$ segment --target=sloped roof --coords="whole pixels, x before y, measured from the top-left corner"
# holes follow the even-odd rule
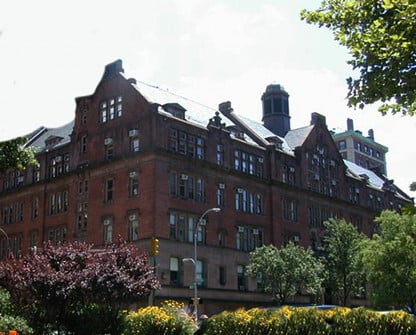
[[[377,175],[376,173],[347,160],[344,160],[344,164],[346,165],[347,169],[347,173],[351,174],[357,178],[362,178],[363,175],[367,176],[368,180],[367,182],[369,187],[382,191],[385,184],[389,182],[389,181],[386,177]],[[412,201],[412,198],[408,196],[408,195],[395,185],[391,183],[391,186],[394,191],[395,196],[402,199],[406,201]]]
[[[346,160],[344,160],[344,164],[346,165],[348,170],[356,177],[361,177],[359,176],[366,175],[368,178],[368,184],[374,188],[381,190],[384,184],[385,180],[382,179],[382,178],[372,171],[358,165],[350,161]]]
[[[46,149],[46,144],[47,140],[54,137],[58,139],[62,138],[55,143],[55,144],[48,146],[48,149],[55,149],[70,142],[70,136],[73,130],[74,120],[60,127],[55,128],[51,128],[41,127],[36,130],[28,135],[27,134],[28,141],[26,145],[31,147],[38,148],[39,151]]]
[[[149,102],[161,105],[161,109],[158,111],[165,111],[167,116],[173,116],[163,109],[163,105],[175,103],[183,107],[186,111],[185,116],[185,120],[206,128],[210,120],[219,110],[205,105],[162,88],[142,82],[137,81],[131,85]],[[264,139],[277,136],[269,130],[261,123],[247,118],[237,114],[238,117],[254,132]],[[227,116],[221,113],[221,122],[224,123],[226,127],[234,126],[235,125]],[[283,150],[289,152],[291,151],[284,138],[278,138],[283,142],[282,147]],[[246,133],[244,137],[247,143],[254,144],[256,143],[249,138]]]
[[[308,125],[310,126],[307,126],[291,130],[285,135],[285,140],[290,148],[293,150],[297,147],[303,145],[304,142],[309,135],[312,130],[314,126],[312,125]]]

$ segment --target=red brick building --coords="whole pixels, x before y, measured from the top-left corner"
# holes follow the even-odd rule
[[[5,255],[9,249],[16,254],[29,252],[46,240],[59,241],[86,241],[99,247],[121,237],[148,251],[151,237],[158,237],[160,251],[157,257],[157,272],[163,287],[156,295],[156,299],[188,299],[194,295],[189,288],[194,279],[193,265],[182,260],[193,256],[194,229],[198,226],[198,252],[197,273],[204,310],[210,313],[226,307],[270,303],[270,298],[258,292],[256,279],[247,277],[245,270],[248,260],[248,252],[263,244],[281,245],[290,240],[305,246],[319,247],[322,237],[322,222],[330,217],[343,217],[367,234],[374,232],[373,219],[383,208],[397,209],[414,201],[386,178],[342,159],[326,124],[325,117],[316,113],[312,114],[310,125],[297,129],[290,129],[288,95],[280,85],[269,85],[263,95],[263,124],[237,115],[229,102],[220,104],[217,111],[171,93],[126,77],[120,60],[108,65],[93,94],[76,98],[75,119],[60,128],[49,129],[42,126],[28,136],[27,145],[38,148],[39,167],[22,171],[9,171],[0,177],[0,222],[2,230],[1,255]],[[221,208],[220,212],[209,211],[213,208]]]

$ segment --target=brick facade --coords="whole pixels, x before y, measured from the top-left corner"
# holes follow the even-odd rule
[[[258,292],[256,278],[247,278],[243,269],[248,262],[248,252],[261,244],[281,245],[290,240],[305,246],[319,247],[322,237],[322,222],[329,217],[344,217],[369,236],[374,230],[373,219],[383,208],[398,209],[413,201],[390,181],[367,170],[354,170],[355,166],[344,162],[326,126],[325,116],[314,113],[311,118],[311,124],[301,129],[289,130],[284,137],[274,135],[261,124],[240,117],[234,113],[230,103],[221,104],[218,111],[194,104],[191,108],[184,107],[189,101],[126,78],[120,60],[106,66],[104,75],[92,95],[76,98],[75,121],[54,129],[40,128],[28,135],[28,145],[38,147],[39,168],[31,168],[23,172],[9,171],[0,178],[0,225],[9,237],[1,239],[1,252],[4,257],[8,249],[17,254],[29,252],[46,240],[63,241],[85,241],[99,247],[120,237],[134,243],[143,250],[149,250],[151,236],[160,240],[160,251],[156,259],[158,276],[163,286],[156,294],[156,300],[168,298],[186,300],[194,294],[188,287],[194,282],[193,265],[181,259],[193,256],[193,229],[203,213],[210,208],[222,208],[219,213],[210,212],[203,218],[206,222],[199,234],[198,260],[202,260],[200,296],[203,300],[203,309],[208,313],[243,304],[247,306],[271,303],[270,298]],[[153,90],[157,98],[147,96]],[[169,96],[168,101],[162,101],[164,96]]]

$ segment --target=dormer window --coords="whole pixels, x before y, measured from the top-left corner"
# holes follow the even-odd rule
[[[176,103],[168,103],[164,105],[163,106],[164,109],[175,117],[182,119],[185,119],[185,111],[187,110],[180,105]]]
[[[235,126],[229,126],[227,128],[234,137],[239,139],[244,140],[244,131],[242,131],[239,127]]]
[[[64,137],[56,136],[52,136],[54,135],[50,136],[45,140],[45,146],[49,147],[55,145],[60,142],[63,138]]]

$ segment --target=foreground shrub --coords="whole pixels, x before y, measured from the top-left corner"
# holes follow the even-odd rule
[[[33,328],[29,327],[28,323],[26,319],[19,315],[18,311],[12,305],[10,296],[9,292],[3,289],[0,289],[0,331],[17,330],[21,334],[33,334]]]
[[[347,308],[339,308],[325,311],[314,308],[303,308],[283,307],[272,311],[257,309],[248,310],[240,309],[234,312],[226,311],[212,317],[206,323],[203,334],[208,335],[220,334],[247,335],[349,335],[416,335],[416,322],[412,315],[400,311],[383,314],[362,308],[351,309]]]
[[[270,311],[259,309],[246,310],[240,309],[234,312],[230,312],[226,311],[212,317],[208,321],[204,334],[211,335],[217,334],[254,335],[272,334],[283,335],[295,334],[298,335],[325,335],[330,333],[330,326],[325,322],[324,315],[319,313],[314,309],[282,307],[281,309]]]
[[[139,309],[137,311],[126,313],[122,334],[123,335],[146,335],[150,334],[155,335],[193,335],[196,329],[193,319],[184,312],[181,304],[170,301],[164,303],[161,307],[151,306]]]

